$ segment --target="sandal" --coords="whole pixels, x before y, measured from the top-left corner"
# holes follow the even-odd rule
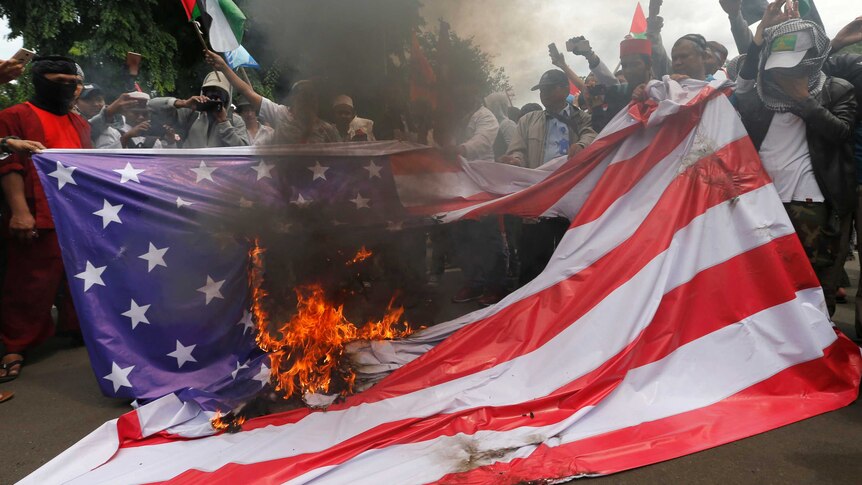
[[[5,376],[0,377],[0,383],[10,382],[16,379],[20,376],[21,372],[23,369],[24,360],[23,359],[18,359],[5,363],[0,364],[0,369],[6,372]],[[9,374],[15,366],[19,366],[16,374]]]
[[[0,392],[0,403],[7,401],[13,397],[14,397],[14,392],[8,391],[4,392]]]

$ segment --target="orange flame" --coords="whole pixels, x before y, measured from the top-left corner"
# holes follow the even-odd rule
[[[366,260],[374,254],[364,246],[362,246],[354,257],[346,263],[347,267]]]
[[[262,288],[263,274],[263,250],[256,241],[250,252],[251,268],[249,275],[249,284],[252,289],[253,313],[258,330],[256,340],[261,349],[270,353],[271,373],[278,391],[284,391],[285,397],[308,392],[328,393],[335,377],[345,384],[341,395],[351,394],[355,377],[354,372],[341,364],[345,347],[350,341],[392,339],[408,335],[412,332],[408,323],[400,321],[404,311],[403,307],[394,307],[394,298],[389,304],[382,320],[368,322],[359,328],[345,317],[343,305],[335,305],[327,300],[324,290],[319,284],[303,286],[294,289],[297,299],[296,312],[289,320],[278,325],[277,332],[270,331],[271,318],[263,303],[269,294]],[[360,261],[370,256],[371,252],[363,247],[353,260]]]
[[[238,430],[247,419],[243,416],[233,416],[230,414],[223,414],[219,411],[216,411],[216,413],[210,421],[212,427],[218,431],[230,431],[231,429]]]

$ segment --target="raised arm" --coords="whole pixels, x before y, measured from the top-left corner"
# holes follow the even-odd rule
[[[742,14],[741,4],[742,0],[719,0],[719,4],[728,16],[732,33],[737,49],[740,54],[746,53],[752,41],[752,35],[747,23]]]
[[[247,83],[228,66],[224,59],[219,55],[211,51],[205,51],[206,62],[214,69],[224,74],[230,83],[238,93],[245,97],[249,101],[256,112],[259,113],[263,97],[254,91],[253,87]]]

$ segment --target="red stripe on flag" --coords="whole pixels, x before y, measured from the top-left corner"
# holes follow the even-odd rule
[[[407,152],[393,154],[389,156],[391,171],[394,176],[405,175],[421,175],[429,173],[440,173],[463,172],[459,162],[447,159],[436,149],[430,148],[425,150],[415,150]]]
[[[750,142],[744,139],[735,141],[690,167],[672,182],[654,208],[629,239],[584,270],[566,280],[510,305],[484,320],[470,325],[456,333],[459,337],[450,339],[395,372],[373,388],[347,401],[344,406],[373,401],[403,394],[475,373],[534,350],[545,343],[636,274],[657,255],[666,250],[675,233],[710,208],[728,199],[770,183]],[[728,193],[718,180],[732,180],[733,193]],[[445,371],[441,371],[439,362],[446,362]],[[502,342],[498,335],[508,335]]]
[[[295,478],[314,469],[343,463],[366,451],[401,444],[421,442],[460,433],[471,435],[483,430],[506,431],[526,426],[537,427],[551,425],[569,417],[584,407],[595,405],[616,388],[629,370],[661,359],[684,345],[759,312],[794,299],[797,291],[818,286],[818,282],[795,235],[782,237],[701,272],[698,276],[665,296],[653,321],[630,345],[596,369],[542,398],[514,405],[491,408],[476,408],[453,414],[402,420],[384,424],[321,452],[250,464],[228,464],[211,473],[192,470],[177,477],[175,483],[215,483],[236,481],[248,476],[265,477],[279,483]],[[780,274],[784,276],[773,285],[761,285],[760,272],[748,273],[752,267],[761,267],[765,274]],[[246,431],[280,423],[274,422],[267,416],[250,421],[243,427]],[[715,281],[725,281],[728,276],[735,276],[735,285],[716,285]],[[727,301],[735,302],[734,311],[727,311]],[[697,325],[679,325],[686,321],[698,321]],[[669,310],[681,307],[681,311],[675,315]],[[786,267],[784,258],[789,254],[800,256],[788,258]],[[746,278],[738,278],[740,274],[747,274]]]
[[[502,213],[532,217],[545,213],[607,158],[623,139],[633,135],[638,129],[643,129],[643,125],[633,125],[598,139],[584,150],[569,160],[544,181],[510,196],[467,213],[464,218],[477,218],[485,215]],[[679,108],[679,113],[668,120],[648,148],[637,154],[634,158],[613,164],[614,170],[628,170],[630,165],[643,164],[643,168],[649,169],[667,156],[685,139],[699,122],[708,103],[707,100],[722,94],[709,86],[701,90],[692,101]],[[612,192],[615,196],[611,202],[626,192],[615,188]],[[608,207],[601,207],[590,212],[594,216],[604,211]],[[631,177],[628,181],[632,186],[639,181],[641,177]],[[591,207],[592,201],[584,204],[584,208]],[[641,122],[646,123],[649,116],[645,115]],[[581,216],[575,219],[581,221]]]
[[[119,416],[117,423],[117,429],[118,441],[121,447],[126,443],[132,443],[142,439],[142,430],[138,416],[136,411],[132,411]]]
[[[447,475],[436,483],[467,485],[493,483],[517,483],[523,480],[562,478],[588,474],[608,474],[643,466],[700,451],[764,432],[848,405],[857,398],[862,361],[858,347],[841,334],[825,351],[823,357],[788,368],[769,378],[711,406],[555,447],[540,446],[529,457],[483,467],[464,473]]]

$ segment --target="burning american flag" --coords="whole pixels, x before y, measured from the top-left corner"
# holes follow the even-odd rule
[[[392,144],[295,148],[285,164],[270,164],[266,154],[237,150],[141,152],[49,152],[35,158],[55,219],[93,365],[106,394],[150,399],[149,404],[108,423],[28,477],[24,483],[231,483],[260,481],[283,483],[514,483],[606,474],[669,459],[746,437],[846,405],[856,398],[862,366],[859,348],[835,331],[826,314],[821,289],[778,197],[720,84],[664,81],[650,84],[651,101],[617,116],[593,145],[572,160],[557,160],[535,171],[483,162],[452,164],[421,147]],[[254,244],[229,232],[231,215],[265,208],[287,214],[318,202],[317,219],[356,226],[398,227],[415,216],[433,216],[439,221],[506,213],[530,217],[564,215],[573,222],[543,274],[498,304],[395,340],[342,339],[354,373],[367,389],[321,411],[306,408],[249,419],[238,433],[186,439],[214,433],[210,421],[216,409],[247,399],[271,380],[271,360],[255,342],[254,297],[249,295],[249,259],[255,260]],[[266,219],[280,231],[294,231],[291,220]],[[297,297],[318,301],[314,287]]]

